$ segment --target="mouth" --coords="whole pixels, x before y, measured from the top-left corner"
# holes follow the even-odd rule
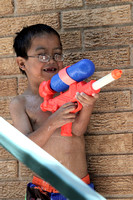
[[[49,73],[55,73],[57,70],[58,69],[54,67],[50,67],[48,68],[44,68],[43,71]]]

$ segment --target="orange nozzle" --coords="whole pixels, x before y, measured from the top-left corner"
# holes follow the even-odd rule
[[[121,77],[122,71],[123,70],[120,70],[116,69],[112,71],[111,74],[114,79],[119,79]]]

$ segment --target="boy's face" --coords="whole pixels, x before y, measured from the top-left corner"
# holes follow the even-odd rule
[[[39,84],[43,81],[45,80],[46,81],[52,78],[52,76],[56,74],[59,70],[63,68],[63,61],[56,61],[54,58],[55,55],[60,56],[62,53],[62,48],[58,37],[54,34],[47,34],[46,32],[46,34],[34,38],[31,42],[31,46],[27,53],[27,56],[36,56],[34,57],[28,57],[28,59],[26,61],[24,58],[24,65],[22,66],[19,65],[23,71],[24,70],[26,72],[28,79],[34,81]],[[50,60],[47,62],[40,62],[38,56],[41,55],[46,55],[50,56]]]

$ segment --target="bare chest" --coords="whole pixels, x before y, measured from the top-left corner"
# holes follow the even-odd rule
[[[35,130],[43,124],[43,122],[52,114],[49,112],[43,112],[40,108],[40,106],[43,101],[41,98],[37,98],[35,97],[33,98],[27,99],[26,102],[26,112],[30,120],[33,130]]]

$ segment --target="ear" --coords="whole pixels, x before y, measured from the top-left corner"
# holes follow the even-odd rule
[[[17,56],[16,61],[18,65],[21,70],[25,71],[25,59],[22,57],[18,57]]]

